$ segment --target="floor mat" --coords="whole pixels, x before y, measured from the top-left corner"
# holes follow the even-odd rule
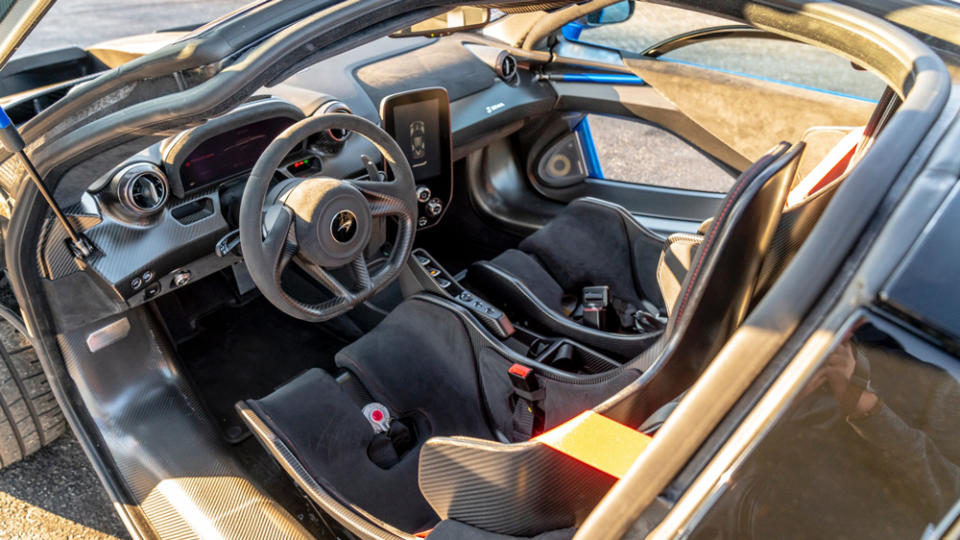
[[[329,370],[334,370],[334,354],[348,343],[326,330],[323,326],[298,320],[284,314],[261,298],[242,307],[226,308],[200,320],[198,335],[177,347],[185,369],[197,392],[220,426],[226,439],[232,443],[241,440],[249,433],[234,410],[234,405],[238,400],[262,397],[300,373],[314,367]]]

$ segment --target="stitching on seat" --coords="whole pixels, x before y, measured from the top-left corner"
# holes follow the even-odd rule
[[[703,244],[701,248],[701,253],[694,271],[685,290],[683,299],[677,312],[677,321],[682,317],[687,301],[697,279],[700,270],[710,250],[713,240],[715,239],[720,228],[725,225],[724,221],[727,216],[727,212],[731,207],[734,201],[737,200],[740,192],[749,182],[748,181],[755,179],[758,174],[757,170],[760,169],[760,172],[768,166],[768,164],[779,156],[768,156],[755,164],[745,172],[736,186],[733,193],[728,199],[713,225],[708,239]]]

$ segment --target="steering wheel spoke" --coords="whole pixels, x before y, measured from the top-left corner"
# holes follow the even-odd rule
[[[351,274],[356,285],[360,292],[368,290],[373,287],[373,282],[371,278],[369,267],[362,253],[350,263],[350,268]]]
[[[406,214],[408,210],[402,198],[402,187],[397,185],[397,181],[382,182],[366,180],[354,180],[350,182],[364,195],[367,200],[373,217],[377,217]]]
[[[275,273],[275,277],[278,281],[280,275],[297,251],[294,235],[292,233],[293,215],[290,209],[281,204],[277,204],[269,207],[265,213],[263,225],[263,250],[268,260],[272,262]]]
[[[318,265],[310,263],[299,258],[297,258],[297,264],[314,279],[327,289],[335,296],[340,298],[349,303],[354,297],[354,292],[344,285],[326,269]]]

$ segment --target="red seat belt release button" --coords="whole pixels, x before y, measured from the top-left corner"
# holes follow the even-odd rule
[[[533,369],[518,363],[514,363],[508,370],[509,376],[514,387],[525,392],[531,392],[536,390],[536,380]]]

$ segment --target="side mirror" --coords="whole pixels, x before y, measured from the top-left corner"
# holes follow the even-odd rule
[[[445,13],[415,24],[410,27],[394,32],[390,37],[404,37],[421,36],[434,37],[451,34],[460,31],[479,28],[491,21],[491,9],[469,6],[462,6]]]
[[[634,12],[635,4],[634,0],[625,0],[613,4],[588,14],[585,19],[587,26],[598,26],[621,23],[629,19]]]

